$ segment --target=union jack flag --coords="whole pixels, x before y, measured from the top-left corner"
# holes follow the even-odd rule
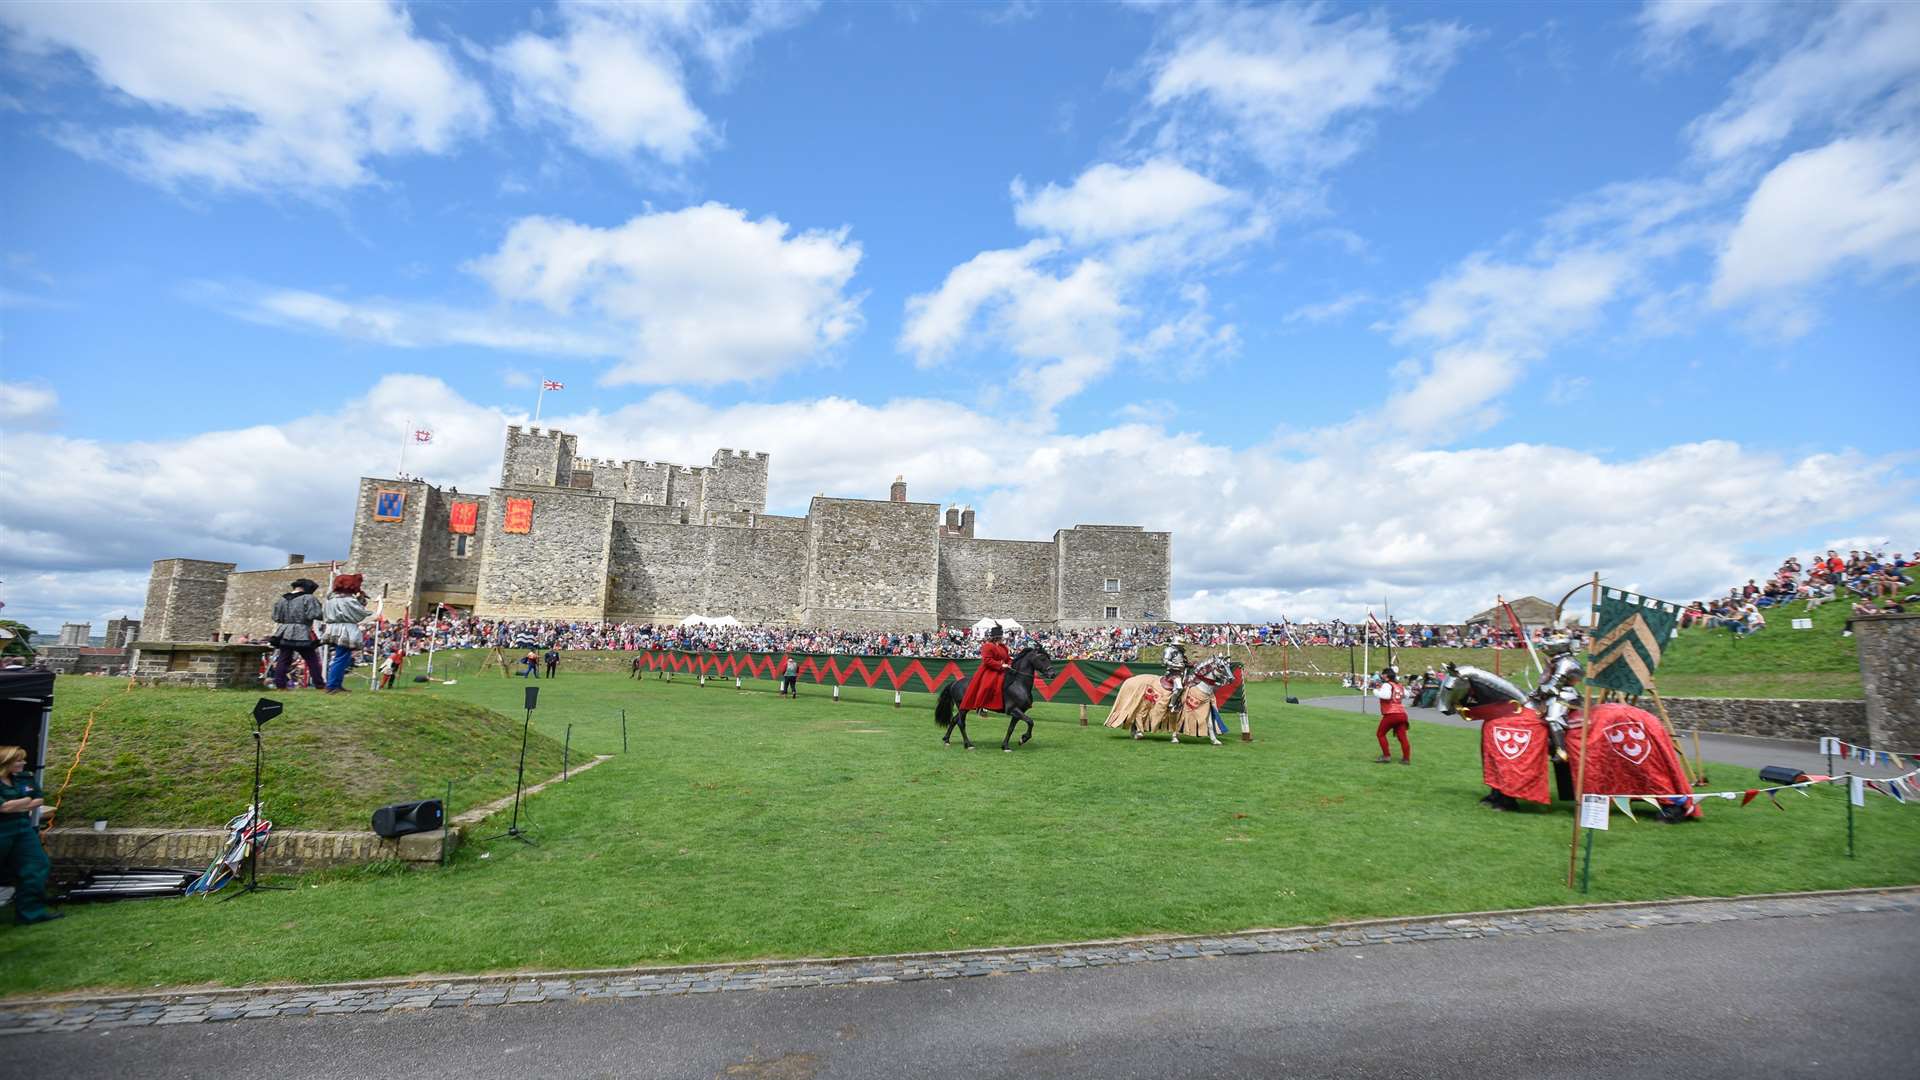
[[[564,383],[552,380],[543,380],[543,390],[558,391],[564,389]]]

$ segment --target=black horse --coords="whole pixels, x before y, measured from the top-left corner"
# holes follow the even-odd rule
[[[1009,717],[1009,725],[1002,749],[1010,752],[1012,735],[1017,725],[1024,721],[1026,728],[1019,741],[1022,745],[1033,737],[1033,722],[1027,712],[1034,704],[1033,687],[1035,675],[1052,676],[1051,657],[1040,645],[1029,645],[1013,658],[1004,681],[1003,697],[1004,711]],[[936,724],[946,729],[942,741],[948,746],[955,725],[959,728],[966,750],[973,748],[966,726],[967,711],[955,711],[966,693],[967,679],[960,679],[944,687],[939,694],[935,711]]]

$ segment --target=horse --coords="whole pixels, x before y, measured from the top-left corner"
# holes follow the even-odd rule
[[[1013,659],[1004,680],[1003,697],[1004,712],[1009,716],[1009,726],[1001,749],[1011,753],[1010,741],[1017,725],[1024,721],[1026,728],[1019,741],[1023,745],[1033,737],[1033,722],[1027,711],[1034,705],[1033,685],[1035,676],[1052,676],[1051,657],[1041,645],[1035,644],[1024,647]],[[935,710],[935,723],[944,728],[943,745],[949,746],[954,727],[959,727],[965,749],[974,749],[966,728],[967,711],[955,711],[965,693],[967,680],[963,678],[948,684],[939,693]]]
[[[1552,798],[1545,775],[1550,769],[1562,800],[1574,797],[1575,779],[1572,761],[1558,759],[1548,752],[1547,727],[1519,687],[1501,677],[1470,666],[1448,664],[1437,703],[1441,712],[1482,722],[1482,772],[1490,792],[1479,801],[1496,810],[1515,810],[1521,800],[1545,804]],[[1685,796],[1692,794],[1684,762],[1660,718],[1625,703],[1598,703],[1589,718],[1582,710],[1570,714],[1567,747],[1576,760],[1584,757],[1591,767],[1584,770],[1585,792],[1608,795],[1659,794]],[[1680,797],[1661,803],[1660,819],[1672,823],[1700,816],[1696,801]]]
[[[1181,733],[1192,737],[1207,736],[1214,745],[1222,745],[1218,735],[1225,728],[1216,723],[1215,696],[1217,689],[1232,682],[1234,674],[1231,661],[1225,656],[1217,655],[1197,664],[1191,671],[1179,710],[1173,709],[1165,695],[1172,693],[1168,676],[1148,674],[1136,675],[1122,683],[1104,726],[1112,728],[1128,727],[1136,740],[1151,732],[1170,729],[1172,743],[1178,744]]]

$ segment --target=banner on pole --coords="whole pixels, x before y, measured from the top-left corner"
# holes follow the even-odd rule
[[[948,683],[969,677],[979,666],[979,660],[908,656],[660,650],[639,650],[632,655],[642,671],[657,671],[778,681],[790,655],[798,664],[798,681],[815,685],[873,687],[935,694]],[[1035,678],[1035,696],[1040,702],[1097,705],[1110,704],[1123,681],[1141,674],[1163,675],[1163,664],[1070,659],[1054,661],[1054,676]],[[1217,689],[1214,700],[1221,711],[1245,711],[1244,671],[1236,665],[1232,684]]]
[[[1662,644],[1668,640],[1681,610],[1673,603],[1609,588],[1604,590],[1595,626],[1588,680],[1591,685],[1633,696],[1645,693],[1662,658]]]

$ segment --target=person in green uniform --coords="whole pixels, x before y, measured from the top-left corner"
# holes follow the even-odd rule
[[[44,804],[43,794],[25,774],[28,753],[19,746],[0,745],[0,880],[11,880],[14,886],[13,904],[16,922],[24,924],[48,921],[62,916],[47,909],[45,902],[50,864],[32,819],[32,811]]]

